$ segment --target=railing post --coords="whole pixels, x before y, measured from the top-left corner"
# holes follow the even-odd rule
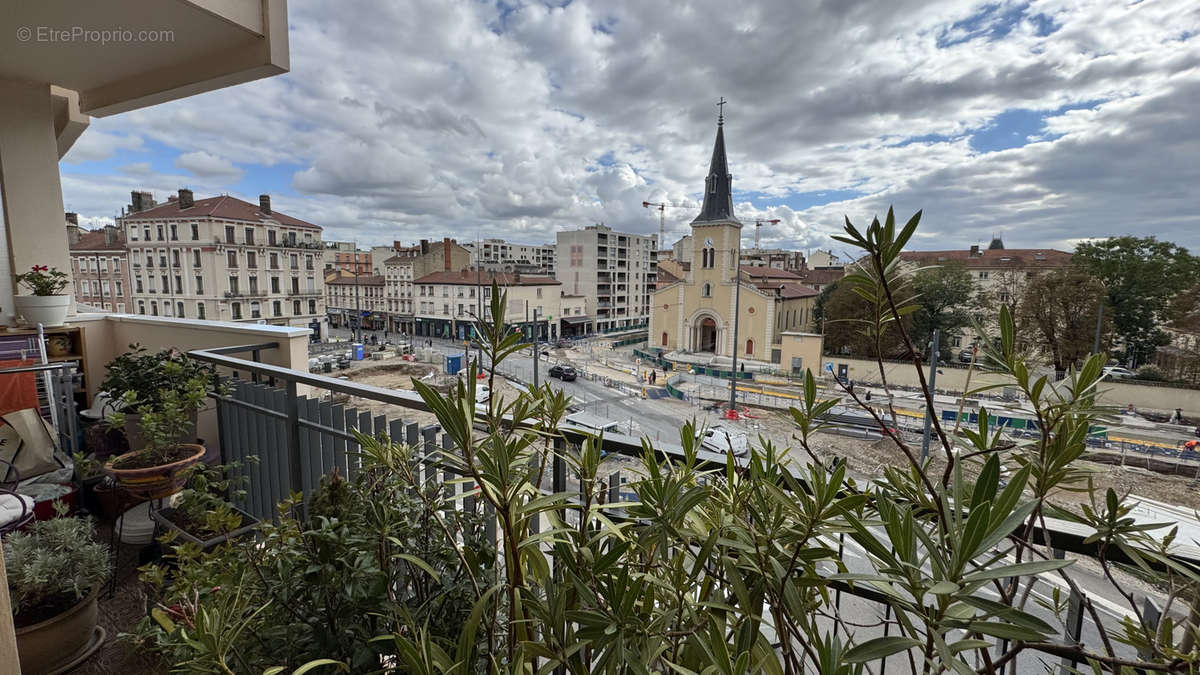
[[[1070,645],[1079,645],[1081,641],[1083,620],[1083,595],[1072,588],[1068,602],[1068,611],[1065,623],[1064,641]],[[1061,659],[1060,672],[1063,675],[1076,672],[1074,667],[1077,662],[1073,657],[1065,656]]]
[[[299,446],[299,418],[297,385],[296,381],[289,379],[286,383],[286,394],[284,404],[286,416],[285,436],[287,445],[287,456],[289,464],[289,476],[290,480],[289,493],[303,492],[303,482]]]

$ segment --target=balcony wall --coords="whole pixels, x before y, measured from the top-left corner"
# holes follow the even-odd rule
[[[279,344],[279,349],[266,349],[260,352],[261,362],[304,372],[308,371],[308,344],[311,331],[306,328],[119,314],[91,314],[77,316],[69,323],[83,328],[86,347],[86,368],[89,399],[96,394],[103,379],[107,363],[126,350],[130,344],[138,343],[153,351],[169,347],[182,351],[274,342]],[[211,446],[217,446],[219,437],[214,406],[210,405],[199,414],[197,434]],[[250,359],[249,353],[240,356]]]

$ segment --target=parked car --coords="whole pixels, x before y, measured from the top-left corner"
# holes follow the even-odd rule
[[[1135,373],[1123,367],[1104,367],[1102,374],[1102,378],[1123,379],[1129,379],[1137,377]]]
[[[555,365],[549,369],[549,376],[552,377],[557,378],[565,382],[568,381],[574,381],[577,377],[577,372],[573,367],[565,365]]]
[[[964,363],[970,363],[976,358],[974,350],[970,348],[960,350],[958,357],[959,362]]]
[[[731,452],[736,456],[748,455],[749,447],[748,435],[744,431],[718,424],[703,430],[700,438],[702,447],[711,451],[723,453]]]

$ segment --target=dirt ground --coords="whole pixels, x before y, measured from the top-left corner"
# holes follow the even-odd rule
[[[406,362],[363,367],[346,371],[345,376],[357,383],[398,390],[415,391],[412,382],[414,377],[419,378],[424,377],[430,373],[440,373],[439,369],[429,364]],[[431,413],[419,411],[352,396],[345,404],[362,411],[385,415],[390,419],[400,419],[406,422],[415,422],[423,426],[437,423],[436,417]],[[515,397],[516,389],[503,378],[497,377],[495,381],[495,393],[509,400]]]

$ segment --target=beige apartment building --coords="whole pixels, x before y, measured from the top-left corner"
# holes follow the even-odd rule
[[[386,250],[387,255],[379,268],[385,281],[386,315],[387,330],[409,335],[415,334],[416,306],[414,299],[414,280],[437,271],[460,271],[470,267],[470,251],[453,239],[445,238],[440,242],[421,240],[416,246],[404,246],[398,241]],[[382,257],[385,252],[381,247],[372,247],[372,257]]]
[[[505,322],[522,331],[526,337],[532,337],[536,330],[539,340],[555,340],[560,337],[559,324],[562,313],[562,284],[552,277],[502,273],[478,270],[434,271],[415,280],[415,335],[466,340],[474,336],[475,317],[481,312],[487,317],[493,282],[507,295]],[[578,302],[567,304],[578,308]]]
[[[737,357],[779,363],[782,358],[781,344],[784,333],[807,332],[811,323],[816,291],[802,284],[795,273],[766,266],[738,266],[742,225],[734,215],[732,199],[732,178],[728,170],[723,134],[723,122],[719,122],[701,213],[691,223],[693,248],[689,255],[677,255],[672,264],[659,269],[658,288],[654,291],[649,333],[649,345],[671,351],[712,354],[716,357]]]
[[[985,310],[985,317],[993,318],[1000,304],[1011,303],[1023,293],[1027,282],[1038,274],[1064,268],[1070,265],[1072,253],[1050,249],[1006,249],[1000,237],[994,237],[987,248],[972,246],[968,249],[929,251],[905,251],[900,254],[901,261],[915,266],[924,267],[958,264],[964,266],[974,282],[977,294],[982,302],[993,302],[995,306],[981,306],[968,308],[972,310]],[[957,335],[948,336],[950,347],[966,347],[979,338],[973,330],[969,326]]]
[[[648,325],[650,314],[650,299],[657,282],[657,237],[618,232],[600,224],[573,231],[557,232],[557,266],[555,276],[563,285],[564,293],[583,296],[587,302],[586,314],[591,318],[594,331],[602,333],[626,329],[642,328]]]
[[[361,316],[363,330],[385,330],[387,326],[387,300],[385,296],[385,278],[381,275],[352,274],[344,272],[328,278],[325,283],[325,305],[330,327],[356,327],[354,316]]]
[[[128,252],[124,233],[117,227],[109,225],[97,230],[87,231],[79,228],[77,213],[67,213],[66,217],[71,263],[70,271],[76,304],[100,311],[125,313],[130,305],[130,285]]]
[[[134,193],[132,204],[117,223],[125,232],[130,255],[133,313],[170,317],[249,322],[311,328],[320,335],[325,314],[324,281],[321,274],[324,253],[319,226],[272,210],[269,195],[261,195],[257,205],[227,195],[195,200],[191,190],[181,189],[164,204],[155,204],[143,193]]]

